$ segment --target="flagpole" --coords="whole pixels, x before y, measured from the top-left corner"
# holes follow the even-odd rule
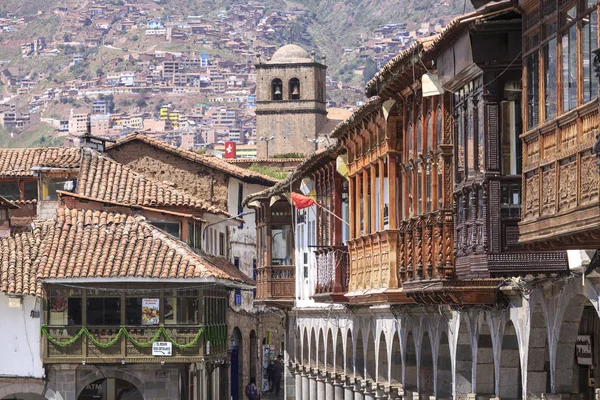
[[[350,224],[332,212],[315,201],[314,204],[316,205],[336,218],[347,225],[349,228]]]

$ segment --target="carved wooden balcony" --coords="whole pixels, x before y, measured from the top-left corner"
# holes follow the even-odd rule
[[[65,346],[53,342],[67,342],[73,339],[82,328],[78,326],[50,326],[46,328],[50,337],[42,335],[43,357],[43,363],[79,363],[83,362],[100,363],[138,363],[159,362],[163,358],[152,355],[152,345],[140,346],[139,342],[143,344],[152,340],[159,330],[159,326],[135,326],[125,327],[132,340],[122,333],[116,342],[110,343],[117,337],[120,327],[116,326],[88,327],[89,334],[101,345],[95,345],[85,333],[72,343]],[[212,327],[204,330],[199,339],[194,343],[201,326],[171,326],[165,325],[164,329],[175,343],[186,348],[172,347],[172,355],[163,359],[170,362],[189,363],[198,362],[209,356],[226,355],[227,347],[226,326],[222,325],[220,330],[216,330]],[[168,341],[162,333],[156,341]],[[210,340],[210,346],[205,345]]]
[[[256,304],[273,306],[283,308],[293,307],[295,295],[295,266],[291,265],[283,266],[268,266],[257,268],[257,292],[255,302]]]
[[[348,291],[349,275],[349,261],[348,248],[345,246],[332,246],[332,247],[321,249],[315,252],[317,263],[317,281],[313,298],[319,302],[330,302],[343,303],[348,301],[343,295]]]
[[[595,100],[569,112],[523,135],[523,185],[522,220],[519,225],[520,233],[520,242],[541,249],[550,248],[554,250],[575,248],[580,249],[589,246],[596,249],[600,234],[599,174],[596,155],[592,153],[598,128],[598,102]]]
[[[372,304],[381,303],[413,303],[405,295],[398,281],[398,262],[397,255],[399,234],[399,230],[384,230],[349,241],[350,277],[347,297],[350,303],[368,303]]]

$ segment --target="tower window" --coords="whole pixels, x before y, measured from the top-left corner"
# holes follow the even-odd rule
[[[283,96],[282,95],[282,80],[277,78],[272,80],[271,86],[272,96],[272,100],[277,101],[282,100]]]
[[[300,84],[299,79],[295,78],[291,78],[289,82],[289,99],[292,100],[299,100],[300,98]]]

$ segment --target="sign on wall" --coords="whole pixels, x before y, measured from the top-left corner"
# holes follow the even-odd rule
[[[141,325],[155,325],[159,324],[159,299],[142,299],[142,312]]]
[[[172,356],[172,343],[170,342],[153,342],[152,347],[152,355],[155,356]]]
[[[579,365],[583,365],[590,366],[592,365],[592,349],[591,336],[587,335],[577,335],[576,348],[577,361]]]

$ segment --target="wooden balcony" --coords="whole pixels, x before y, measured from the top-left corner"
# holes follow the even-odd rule
[[[349,265],[348,248],[345,246],[332,246],[332,247],[321,249],[315,252],[317,263],[317,281],[313,298],[319,302],[327,302],[344,303],[348,301],[344,295],[348,291],[349,277]]]
[[[47,326],[47,331],[52,340],[46,336],[42,335],[43,357],[43,363],[80,363],[84,361],[92,363],[142,363],[166,361],[173,363],[189,363],[198,362],[209,357],[225,355],[227,350],[227,327],[223,324],[218,331],[213,327],[204,330],[199,340],[194,344],[186,348],[182,348],[172,345],[172,356],[152,356],[152,346],[140,346],[139,344],[151,341],[159,330],[159,326],[153,327],[126,327],[127,331],[133,340],[122,334],[115,343],[111,343],[119,333],[120,326],[87,327],[94,340],[102,345],[95,345],[84,332],[74,343],[64,346],[53,343],[53,341],[66,342],[75,337],[82,327],[70,326]],[[184,345],[193,343],[201,328],[200,326],[168,326],[164,327],[170,338],[178,345]],[[156,341],[168,341],[162,333]],[[206,346],[206,341],[210,341],[210,347]]]
[[[399,230],[386,230],[368,235],[362,236],[349,242],[350,276],[348,291],[346,295],[350,303],[360,304],[365,303],[373,304],[382,303],[412,303],[412,300],[407,298],[399,283],[398,276],[398,248]]]
[[[520,235],[520,243],[539,249],[569,249],[596,248],[600,237],[599,175],[596,156],[593,152],[598,126],[598,102],[595,100],[569,112],[523,135],[523,185],[522,220],[519,225]]]
[[[290,265],[284,266],[266,266],[257,269],[257,292],[255,302],[256,304],[273,306],[283,308],[289,308],[293,306],[295,297],[295,266]]]

